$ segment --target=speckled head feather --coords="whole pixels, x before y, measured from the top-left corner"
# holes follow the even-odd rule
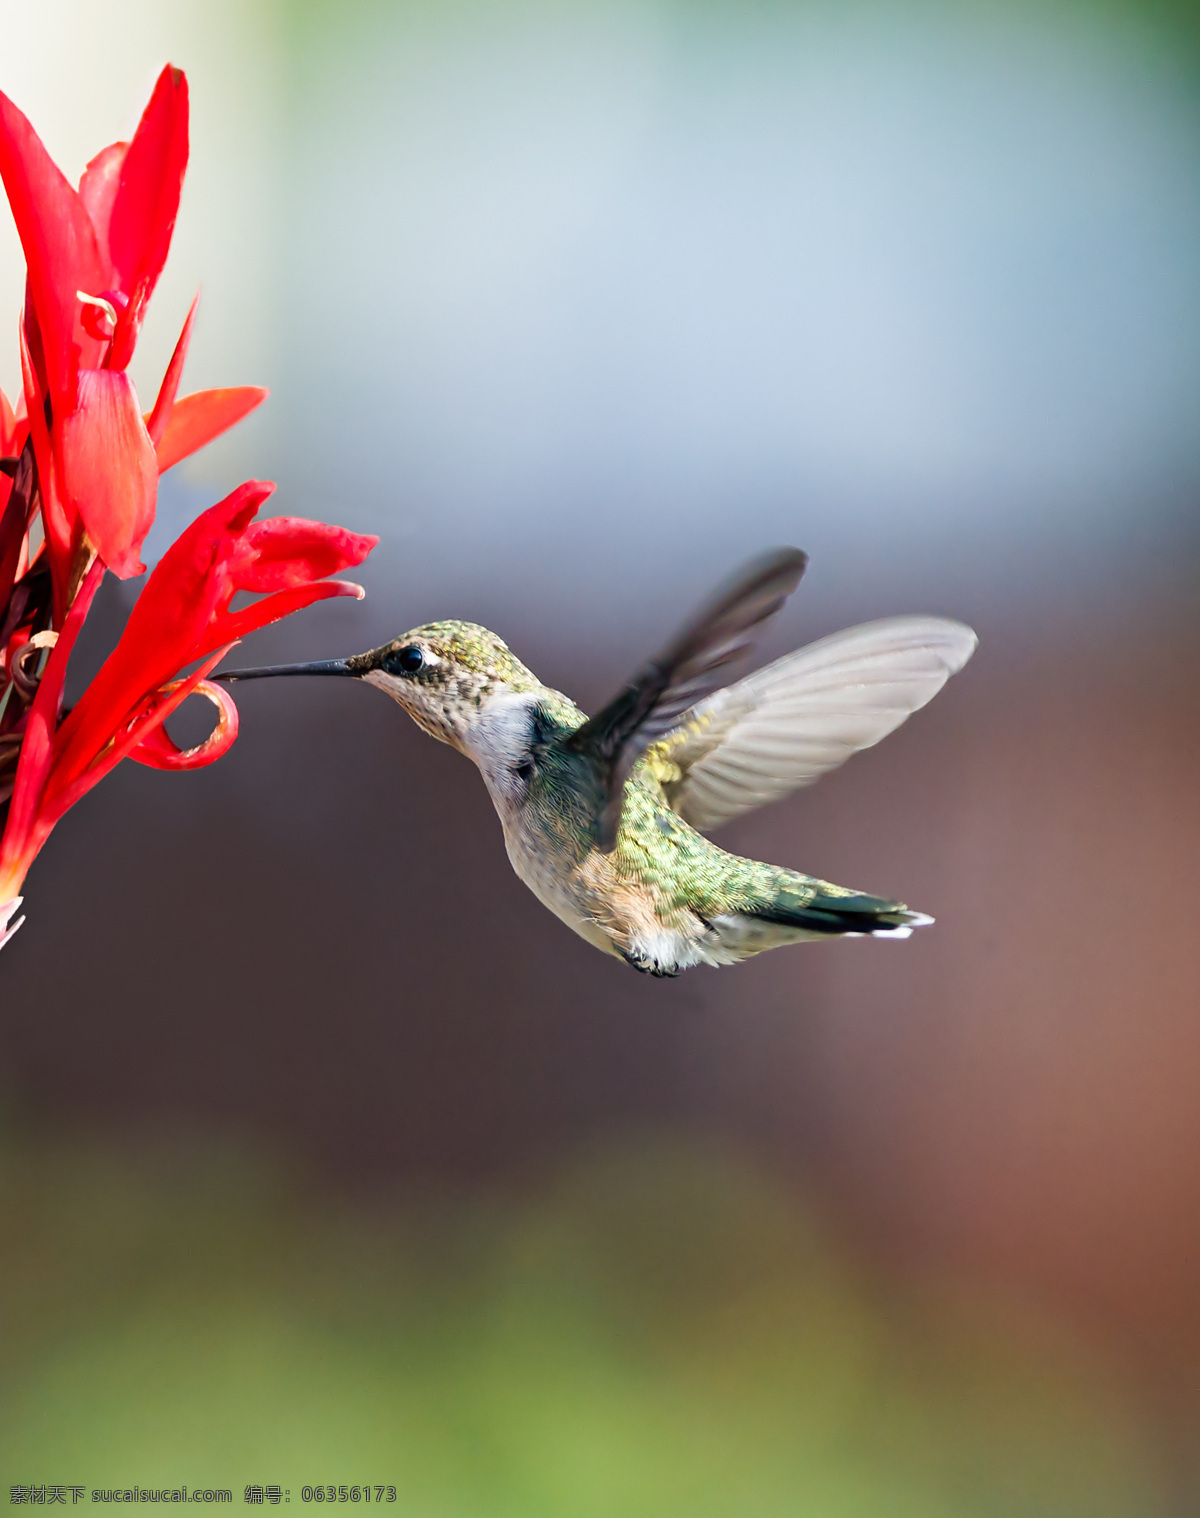
[[[477,624],[449,619],[420,626],[375,649],[346,661],[349,667],[363,679],[390,694],[428,734],[461,749],[465,730],[493,695],[522,694],[542,690],[542,684],[497,635]],[[419,650],[419,661],[413,657],[412,650]]]

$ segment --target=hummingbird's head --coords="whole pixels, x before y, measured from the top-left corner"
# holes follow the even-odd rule
[[[471,733],[496,697],[522,695],[541,690],[541,681],[515,657],[500,638],[480,625],[459,621],[443,621],[420,626],[375,649],[345,661],[348,672],[388,693],[429,735],[472,754]]]
[[[530,708],[545,690],[538,678],[514,656],[501,639],[480,625],[458,621],[444,621],[422,625],[372,650],[349,658],[228,671],[214,677],[228,682],[285,675],[325,675],[358,678],[381,689],[399,703],[425,732],[471,756],[486,773],[505,764],[528,741]]]

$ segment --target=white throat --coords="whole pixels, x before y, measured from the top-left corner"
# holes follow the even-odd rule
[[[531,745],[531,713],[541,697],[535,692],[518,693],[512,692],[491,696],[462,734],[463,747],[479,768],[493,802],[503,821],[507,821],[519,807],[525,796],[525,784],[517,770],[529,756]]]

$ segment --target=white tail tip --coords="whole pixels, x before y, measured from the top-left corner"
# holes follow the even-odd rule
[[[927,914],[915,913],[910,913],[908,921],[901,925],[888,929],[881,928],[872,931],[870,936],[877,939],[905,939],[911,936],[913,929],[930,925],[934,923],[935,919]]]

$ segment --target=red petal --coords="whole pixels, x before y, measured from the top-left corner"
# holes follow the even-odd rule
[[[235,387],[195,392],[178,400],[171,409],[161,440],[157,445],[158,470],[162,473],[238,422],[264,400],[269,392],[261,387]]]
[[[26,117],[0,92],[0,169],[27,262],[30,293],[40,328],[48,380],[56,411],[64,412],[74,405],[75,378],[80,357],[72,348],[79,344],[84,363],[98,362],[102,346],[84,332],[80,323],[81,308],[76,291],[99,295],[108,283],[108,269],[100,254],[90,217],[83,201],[54,164]]]
[[[202,656],[219,642],[229,642],[324,599],[343,597],[364,598],[365,592],[360,585],[347,581],[325,580],[313,585],[299,586],[280,591],[234,613],[225,613],[215,617],[211,632],[197,650],[197,656]]]
[[[36,498],[34,462],[30,455],[18,461],[17,475],[13,480],[3,479],[4,490],[0,496],[0,625],[4,622],[14,584],[22,570],[23,552]]]
[[[29,428],[24,424],[18,424],[12,409],[2,389],[0,389],[0,456],[13,459],[19,455]],[[0,475],[0,517],[2,517],[11,493],[13,480],[5,475]],[[4,529],[0,526],[0,565],[5,561],[6,542]],[[6,594],[3,571],[0,571],[0,608],[6,604]]]
[[[270,482],[250,481],[196,519],[164,554],[135,603],[118,644],[59,729],[58,744],[67,772],[78,773],[104,746],[149,693],[162,687],[190,660],[203,656],[214,644],[202,645],[218,607],[232,593],[224,564],[255,512],[274,488]]]
[[[190,770],[210,765],[228,751],[238,735],[239,719],[237,708],[225,687],[202,679],[192,693],[204,696],[218,708],[218,721],[213,730],[201,744],[185,751],[176,745],[162,724],[156,726],[127,756],[146,766],[162,770]],[[169,694],[177,685],[165,687],[164,694]]]
[[[77,522],[70,507],[61,500],[58,484],[58,464],[52,448],[45,418],[45,397],[38,380],[26,340],[27,325],[18,332],[26,408],[38,471],[38,482],[46,547],[50,565],[53,589],[53,624],[60,626],[65,616],[74,556]]]
[[[109,232],[114,202],[120,180],[120,175],[128,144],[123,142],[117,142],[105,148],[90,161],[80,181],[79,194],[90,216],[101,256],[106,263],[111,263],[109,248]],[[100,290],[90,290],[86,293],[101,294]]]
[[[143,573],[138,551],[154,519],[158,472],[154,448],[144,424],[133,383],[122,370],[82,370],[79,375],[78,408],[62,420],[60,436],[63,493],[74,506],[101,558],[120,579]]]
[[[18,456],[28,430],[27,422],[18,422],[10,403],[0,388],[0,455],[13,457]]]
[[[128,305],[120,317],[114,339],[111,364],[123,368],[132,354],[147,302],[157,282],[167,256],[179,206],[180,193],[188,159],[188,87],[183,72],[167,64],[160,75],[123,161],[109,228],[109,250],[118,288],[128,296]]]
[[[164,433],[177,393],[194,325],[199,297],[198,292],[193,300],[158,393],[153,411],[147,421],[147,428],[152,441],[157,447]]]
[[[241,549],[230,565],[238,589],[250,592],[266,592],[307,584],[363,562],[378,542],[378,537],[352,533],[346,529],[307,519],[281,517],[254,523],[247,531]]]

